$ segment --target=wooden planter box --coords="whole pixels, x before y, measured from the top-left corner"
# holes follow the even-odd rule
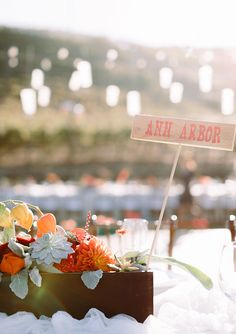
[[[42,273],[42,287],[38,288],[30,282],[29,285],[29,292],[26,298],[22,300],[15,296],[9,287],[10,281],[10,277],[4,275],[0,284],[0,312],[4,312],[8,314],[12,314],[19,311],[33,312],[38,317],[41,315],[51,316],[56,312],[60,310],[67,312],[75,318],[82,319],[90,308],[96,308],[103,312],[108,317],[123,313],[134,317],[137,321],[142,322],[151,314],[153,314],[153,272],[129,272],[125,273],[105,273],[94,291],[86,288],[82,282],[80,273],[66,273],[60,274]]]

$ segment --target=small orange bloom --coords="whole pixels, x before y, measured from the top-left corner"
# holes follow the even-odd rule
[[[12,252],[7,252],[9,253],[4,254],[2,260],[0,264],[0,271],[8,274],[13,275],[20,271],[25,266],[25,262],[23,258],[21,258]]]
[[[127,230],[124,228],[119,228],[121,229],[117,229],[116,232],[118,235],[123,235],[127,233]]]

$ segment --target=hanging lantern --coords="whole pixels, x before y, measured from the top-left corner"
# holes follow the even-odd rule
[[[44,85],[44,72],[40,69],[35,69],[32,71],[31,78],[31,87],[36,90],[37,90]]]
[[[137,115],[141,113],[141,97],[139,92],[137,91],[129,91],[127,94],[127,111],[128,115],[133,116]]]
[[[199,86],[200,91],[204,93],[208,93],[212,90],[212,86],[213,70],[211,66],[209,65],[205,65],[201,67],[200,67],[198,72]]]
[[[171,102],[176,104],[181,102],[182,101],[184,88],[183,84],[178,82],[173,82],[170,87],[169,97]]]
[[[22,89],[20,93],[20,97],[23,111],[26,115],[32,115],[36,113],[37,109],[36,97],[36,93],[33,89],[29,88],[25,88],[27,89]]]
[[[107,105],[111,107],[115,107],[118,104],[120,92],[120,88],[119,87],[114,85],[111,85],[106,88],[106,101]]]
[[[46,86],[43,86],[39,88],[38,93],[38,105],[42,107],[46,107],[50,104],[51,94],[51,90],[50,88]]]
[[[234,92],[232,89],[226,88],[227,89],[223,89],[221,93],[221,111],[223,115],[230,115],[234,113]]]
[[[160,86],[165,89],[169,89],[172,82],[173,77],[173,73],[172,69],[167,67],[163,67],[162,69],[161,67],[159,74],[159,78]]]

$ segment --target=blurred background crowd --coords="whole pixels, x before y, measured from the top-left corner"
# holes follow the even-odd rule
[[[168,11],[171,28],[160,20],[163,30],[154,26],[155,14],[149,24],[144,11],[140,17],[143,0],[137,6],[132,0],[127,5],[123,1],[113,9],[107,1],[101,1],[101,11],[96,13],[97,3],[89,1],[90,13],[84,1],[39,2],[21,1],[21,6],[14,0],[2,2],[0,18],[0,200],[11,198],[21,199],[40,206],[43,210],[55,212],[63,223],[70,218],[83,225],[89,209],[93,213],[118,220],[127,217],[143,217],[153,222],[158,218],[176,147],[172,145],[131,141],[130,136],[133,116],[141,113],[219,122],[235,123],[236,57],[236,45],[220,43],[229,40],[229,32],[233,32],[232,21],[226,22],[217,36],[219,20],[223,18],[222,8],[230,12],[229,4],[222,7],[216,4],[211,26],[207,20],[212,10],[210,1],[191,9],[193,22],[187,22],[191,35],[185,35],[186,39],[173,39],[180,33],[177,19]],[[223,227],[228,215],[236,212],[236,153],[188,147],[183,149],[170,195],[165,216],[177,215],[180,226],[192,228]],[[131,38],[130,27],[137,22],[144,22],[148,41]],[[168,9],[163,1],[157,1],[155,6],[157,18]],[[94,26],[94,32],[73,29],[76,23],[86,22],[88,26]],[[120,21],[121,35],[112,39],[109,33],[109,27],[118,29],[116,15]],[[58,23],[66,19],[66,26],[49,28],[50,17],[54,24],[58,14]],[[149,14],[154,5],[154,1],[147,1],[145,8]],[[197,43],[196,32],[199,28],[201,44]],[[127,33],[122,35],[122,21]],[[181,2],[190,10],[186,0]],[[155,37],[157,33],[155,44],[149,37]],[[47,23],[42,13],[49,17]],[[106,12],[110,19],[103,19]],[[209,39],[205,41],[203,32]],[[114,18],[113,26],[110,18]]]

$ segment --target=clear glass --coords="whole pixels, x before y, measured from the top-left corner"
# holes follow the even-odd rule
[[[122,235],[121,240],[121,248],[120,250],[123,254],[129,251],[143,251],[147,249],[147,247],[148,222],[146,219],[134,218],[128,218],[123,220],[122,225],[123,230],[124,229],[125,233]]]
[[[231,299],[235,304],[236,302],[236,242],[232,242],[224,245],[221,253],[219,269],[219,285],[221,289],[227,297]]]

